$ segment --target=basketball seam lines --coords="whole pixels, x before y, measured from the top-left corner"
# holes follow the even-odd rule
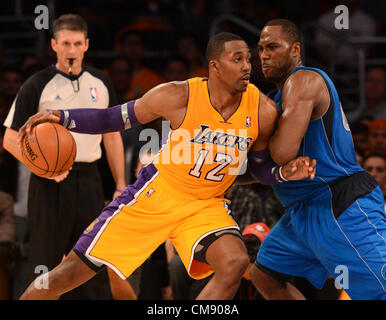
[[[37,133],[37,129],[35,126],[35,137],[37,145],[42,156],[42,157],[46,163],[47,167],[45,174],[47,174],[49,171],[50,173],[49,169],[49,165],[45,157],[44,156],[44,155],[40,146]],[[34,164],[36,167],[42,170],[45,170],[43,169],[42,169],[36,165]]]
[[[63,164],[59,171],[60,172],[64,171],[63,168],[66,164],[71,158],[72,157],[75,144],[74,140],[72,140],[72,147],[71,152],[69,156],[65,162]]]
[[[56,128],[52,123],[52,127],[54,128],[56,134],[57,144],[57,152],[56,163],[55,165],[52,173],[51,176],[52,177],[56,170],[58,164],[59,158],[60,147],[59,140],[59,136]]]

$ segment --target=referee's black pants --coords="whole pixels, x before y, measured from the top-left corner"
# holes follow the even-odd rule
[[[49,179],[41,178],[32,174],[30,180],[28,200],[28,214],[30,234],[29,244],[28,273],[29,283],[39,275],[46,266],[50,271],[59,264],[64,256],[69,253],[87,226],[100,214],[104,204],[104,196],[101,178],[98,169],[97,162],[91,163],[74,163],[72,169],[66,179],[59,183]],[[62,296],[62,299],[112,299],[106,270],[103,270],[85,284]]]

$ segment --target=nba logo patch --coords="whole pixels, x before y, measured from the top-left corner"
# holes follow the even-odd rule
[[[149,197],[155,192],[154,188],[151,188],[146,194],[147,197]]]
[[[97,219],[95,219],[86,229],[84,232],[86,234],[93,230],[94,225],[100,221]]]
[[[93,102],[97,102],[98,100],[98,94],[97,89],[96,87],[92,87],[91,89],[90,87],[90,91],[91,97]]]
[[[252,117],[248,116],[246,118],[246,126],[249,127],[251,126],[251,118]]]

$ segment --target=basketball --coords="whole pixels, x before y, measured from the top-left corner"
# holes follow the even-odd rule
[[[22,152],[22,157],[25,164],[33,173],[41,177],[49,178],[58,176],[68,170],[72,165],[75,159],[76,153],[76,144],[74,138],[68,130],[59,124],[51,122],[46,122],[37,125],[31,129],[31,134],[24,137],[21,148]]]

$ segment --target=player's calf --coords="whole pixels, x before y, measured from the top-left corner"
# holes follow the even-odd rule
[[[72,250],[69,255],[56,267],[46,274],[41,275],[41,276],[33,281],[19,299],[23,300],[53,300],[58,299],[63,294],[79,286],[93,277],[97,273],[90,268],[89,268]],[[40,282],[41,277],[45,277],[46,285],[42,286],[36,284]]]
[[[256,267],[254,264],[251,268],[249,273],[251,281],[256,288],[262,295],[265,299],[270,300],[303,300],[306,298],[295,287],[283,278],[279,279],[273,277]]]
[[[241,239],[232,235],[224,235],[211,244],[208,248],[206,254],[207,263],[211,265],[214,270],[214,276],[208,283],[196,299],[232,299],[234,295],[239,287],[241,279],[249,264],[249,257],[243,242]]]

